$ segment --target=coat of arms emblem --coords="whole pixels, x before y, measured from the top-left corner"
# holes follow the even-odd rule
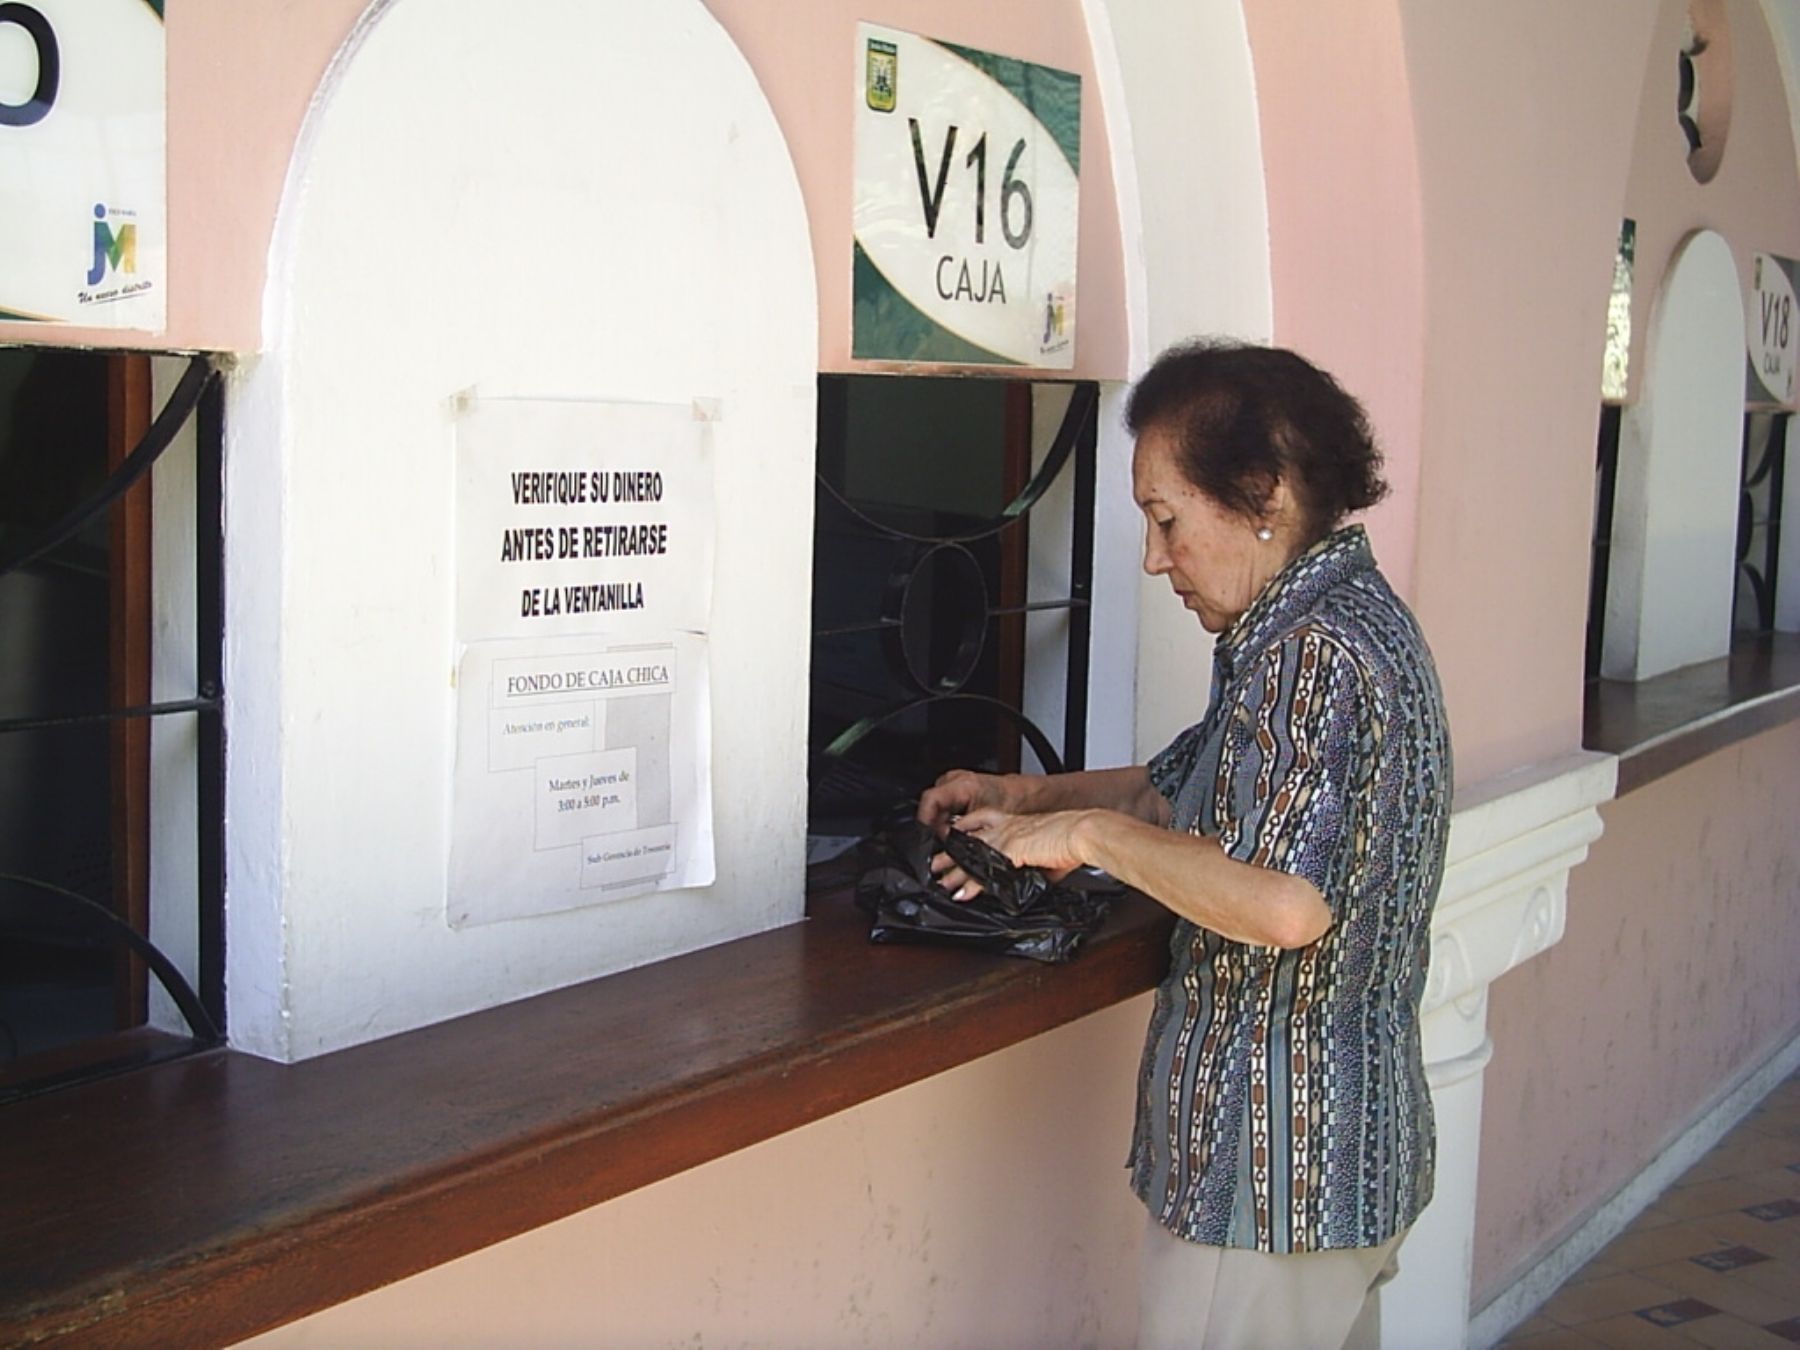
[[[897,45],[885,40],[870,38],[867,43],[866,76],[866,101],[869,108],[879,112],[893,112],[897,103],[897,76],[898,54]]]

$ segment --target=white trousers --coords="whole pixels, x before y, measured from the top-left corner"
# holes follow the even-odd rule
[[[1405,1234],[1382,1246],[1290,1255],[1277,1255],[1187,1242],[1148,1217],[1142,1265],[1138,1350],[1173,1350],[1204,1346],[1205,1350],[1377,1350],[1380,1339],[1379,1302],[1374,1293],[1398,1273],[1397,1252]]]

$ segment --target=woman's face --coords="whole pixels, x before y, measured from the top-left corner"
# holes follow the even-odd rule
[[[1134,497],[1146,517],[1145,572],[1168,577],[1174,592],[1208,632],[1218,634],[1230,627],[1297,550],[1284,487],[1277,488],[1267,523],[1275,532],[1267,542],[1257,537],[1258,524],[1221,506],[1187,479],[1179,466],[1174,436],[1153,426],[1138,437],[1133,462]]]

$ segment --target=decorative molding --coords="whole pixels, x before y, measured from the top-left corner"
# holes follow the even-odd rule
[[[1643,1210],[1736,1126],[1773,1088],[1800,1069],[1800,1035],[1780,1047],[1590,1216],[1579,1228],[1487,1304],[1470,1322],[1466,1344],[1474,1350],[1488,1350],[1536,1312],[1565,1282],[1626,1229]]]
[[[1597,807],[1613,796],[1617,774],[1616,756],[1582,752],[1485,782],[1460,798],[1453,816],[1445,876],[1434,919],[1431,973],[1423,1006],[1427,1014],[1454,1001],[1485,1000],[1486,986],[1509,970],[1554,945],[1563,934],[1569,871],[1583,860],[1603,829]],[[1477,1017],[1483,1010],[1471,1006],[1464,1015]]]
[[[1492,1040],[1484,1034],[1474,1049],[1453,1057],[1434,1061],[1426,1065],[1428,1086],[1436,1093],[1481,1074],[1492,1058],[1494,1047]]]
[[[1437,1193],[1414,1227],[1399,1277],[1383,1293],[1382,1343],[1387,1347],[1462,1346],[1468,1329],[1480,1157],[1483,1073],[1495,1049],[1486,1029],[1488,984],[1558,942],[1563,934],[1569,871],[1582,861],[1603,827],[1597,807],[1614,793],[1617,763],[1611,755],[1582,752],[1482,783],[1459,797],[1452,819],[1444,879],[1433,924],[1430,974],[1423,1005],[1421,1033],[1438,1134]]]

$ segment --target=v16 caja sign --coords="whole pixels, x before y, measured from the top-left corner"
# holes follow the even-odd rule
[[[1070,369],[1074,363],[1080,148],[1080,78],[1077,74],[863,23],[857,33],[852,355],[859,359]]]
[[[166,315],[165,154],[165,44],[162,0],[11,0],[0,4],[0,322],[74,323],[84,326],[162,331]]]

